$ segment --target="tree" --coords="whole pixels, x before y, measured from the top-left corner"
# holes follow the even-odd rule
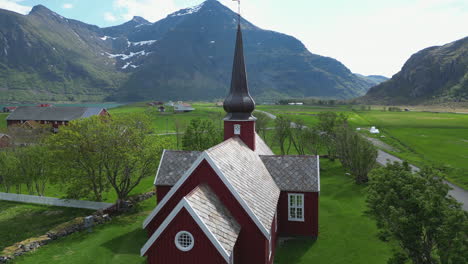
[[[291,119],[290,121],[287,117],[280,116],[275,119],[275,124],[274,137],[276,141],[279,145],[280,147],[281,155],[285,155],[285,154],[289,153],[289,151],[291,144],[286,148],[285,147],[286,140],[290,137],[291,129]],[[289,143],[291,143],[290,140]]]
[[[35,192],[37,195],[42,196],[44,195],[46,186],[49,180],[53,173],[54,166],[51,165],[51,153],[46,146],[37,144],[26,147],[21,147],[16,149],[16,155],[18,162],[17,166],[23,180],[22,182],[26,184],[28,190],[31,194]]]
[[[18,161],[12,150],[2,150],[4,151],[0,151],[0,183],[3,188],[5,192],[10,192],[10,188],[15,185],[17,172]]]
[[[338,156],[342,164],[355,178],[356,183],[360,184],[368,182],[368,174],[375,166],[378,153],[374,146],[369,142],[353,131],[351,128],[342,126],[336,132],[335,144]]]
[[[368,214],[376,220],[381,233],[380,238],[387,240],[394,239],[401,249],[392,259],[393,263],[402,263],[406,257],[415,264],[451,264],[468,262],[468,213],[461,209],[461,205],[448,195],[449,188],[443,181],[443,176],[440,172],[433,169],[425,169],[417,173],[412,173],[408,164],[393,163],[374,171],[371,176],[367,201],[368,207]]]
[[[110,186],[107,180],[103,161],[106,154],[102,152],[103,135],[107,129],[107,124],[113,120],[108,117],[93,116],[88,118],[73,121],[67,126],[62,126],[59,133],[50,136],[46,142],[50,147],[53,152],[55,164],[60,172],[60,184],[63,184],[69,198],[89,198],[98,201],[102,201],[102,195],[104,191],[108,190]]]
[[[313,128],[308,128],[304,131],[305,135],[304,136],[304,141],[300,144],[303,144],[303,148],[304,148],[306,153],[317,155],[319,155],[319,153],[324,143],[322,138],[320,134],[322,132],[316,127],[311,127]]]
[[[309,136],[312,136],[308,132],[309,129],[307,128],[302,120],[298,119],[291,125],[289,138],[290,142],[299,155],[305,155],[306,153],[306,146],[305,142],[309,141]]]
[[[267,133],[268,125],[271,119],[267,114],[260,112],[256,111],[258,112],[255,112],[255,117],[257,118],[255,126],[256,133],[257,132],[266,142],[267,138]]]
[[[149,118],[143,115],[134,114],[115,117],[109,122],[104,123],[104,129],[101,133],[101,140],[99,146],[99,150],[102,154],[102,163],[108,183],[111,185],[118,197],[118,204],[128,198],[129,193],[139,184],[142,179],[151,176],[157,168],[157,162],[160,158],[162,153],[165,148],[169,147],[169,143],[165,137],[161,137],[151,134],[151,126]]]
[[[336,131],[337,127],[342,126],[347,126],[347,116],[341,113],[339,115],[335,112],[320,112],[318,115],[318,121],[319,119],[318,127],[323,142],[327,150],[327,154],[329,159],[333,161],[336,157]]]
[[[203,151],[213,146],[222,142],[222,131],[216,128],[212,121],[208,120],[192,119],[184,134],[182,141],[183,149],[186,150],[194,150]]]

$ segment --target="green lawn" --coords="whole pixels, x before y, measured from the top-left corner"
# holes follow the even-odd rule
[[[377,229],[374,221],[363,214],[366,209],[365,200],[366,192],[364,187],[355,184],[351,177],[346,176],[338,162],[332,162],[321,159],[321,178],[320,209],[319,216],[319,238],[315,241],[304,239],[300,239],[288,241],[280,247],[276,255],[276,263],[305,263],[342,264],[362,263],[385,264],[391,253],[390,245],[381,241],[377,237]]]
[[[349,264],[374,263],[385,263],[390,254],[390,245],[377,240],[375,223],[363,214],[365,209],[364,197],[365,193],[363,188],[355,185],[350,177],[346,176],[338,163],[332,163],[324,160],[321,164],[323,169],[321,181],[322,189],[320,200],[320,236],[316,242],[300,240],[290,241],[278,249],[277,263],[336,263]],[[140,228],[143,221],[156,204],[153,198],[141,203],[137,211],[114,219],[111,223],[98,227],[91,233],[83,232],[75,234],[52,243],[29,255],[20,258],[14,263],[33,263],[37,264],[54,263],[144,263],[144,258],[139,257],[139,251],[141,247],[147,240],[147,234]]]
[[[56,207],[37,205],[0,201],[0,251],[7,247],[31,237],[44,235],[48,231],[57,225],[70,220],[76,217],[88,215],[93,212],[89,210],[70,208]]]
[[[449,167],[448,178],[451,182],[468,189],[468,115],[462,114],[435,113],[419,112],[390,112],[370,111],[368,112],[359,112],[359,115],[366,119],[370,125],[374,125],[381,129],[385,137],[379,137],[379,139],[397,148],[398,152],[391,153],[419,166],[430,165],[444,165]]]

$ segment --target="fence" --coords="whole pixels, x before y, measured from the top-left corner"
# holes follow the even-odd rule
[[[64,199],[31,195],[16,194],[10,193],[6,193],[0,192],[0,200],[12,201],[17,202],[30,203],[46,205],[54,206],[67,207],[97,210],[105,209],[111,206],[113,204],[108,203],[78,200]]]

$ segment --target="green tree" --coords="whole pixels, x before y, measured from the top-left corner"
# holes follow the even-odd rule
[[[290,128],[290,133],[289,138],[290,142],[296,151],[299,155],[305,155],[306,153],[306,142],[310,140],[310,136],[309,129],[307,128],[302,120],[299,119],[294,121]]]
[[[255,112],[255,117],[257,118],[256,122],[255,127],[256,132],[263,138],[263,140],[267,141],[267,133],[268,125],[271,119],[267,114],[260,112],[256,111],[258,112]]]
[[[320,112],[318,115],[319,124],[318,122],[318,129],[320,130],[320,134],[322,138],[323,145],[324,145],[327,151],[328,158],[333,161],[336,157],[336,131],[337,127],[346,126],[347,124],[347,116],[341,113],[339,115],[335,112]]]
[[[368,182],[368,173],[376,166],[377,151],[373,145],[350,128],[344,126],[336,130],[335,144],[337,153],[340,160],[343,165],[355,178],[356,183],[361,184]]]
[[[449,188],[443,181],[443,176],[440,172],[433,169],[425,169],[417,173],[412,173],[408,164],[393,163],[374,171],[371,176],[367,201],[368,207],[368,214],[376,220],[381,233],[381,238],[387,240],[394,239],[401,249],[391,260],[395,263],[402,263],[406,257],[415,264],[451,264],[468,262],[468,213],[461,209],[461,205],[448,195]]]
[[[183,150],[194,150],[203,151],[213,146],[222,142],[222,131],[216,128],[212,121],[208,120],[192,119],[183,136],[182,140]]]
[[[159,160],[164,149],[170,147],[166,138],[157,136],[151,134],[151,124],[149,119],[146,115],[133,114],[114,117],[111,122],[104,122],[104,129],[101,133],[101,140],[99,146],[99,150],[103,156],[102,162],[107,180],[114,190],[118,198],[118,203],[127,199],[130,192],[139,184],[142,179],[153,175],[157,167]]]
[[[54,167],[51,162],[51,153],[46,146],[37,144],[26,147],[21,147],[16,149],[16,156],[18,160],[18,170],[21,174],[23,181],[26,185],[30,194],[35,193],[38,195],[43,196],[45,192],[46,187],[49,180],[53,174],[53,169]]]
[[[11,150],[2,150],[4,151],[0,151],[0,183],[3,188],[5,192],[10,192],[11,187],[16,186],[15,182],[18,182],[16,178],[18,173],[17,172],[18,161],[16,157],[14,152]]]
[[[275,123],[274,138],[280,147],[281,155],[289,154],[289,150],[291,145],[291,141],[289,141],[290,144],[286,147],[285,145],[291,133],[291,120],[283,116],[280,116],[275,119]]]
[[[89,118],[72,121],[68,126],[62,126],[59,133],[50,136],[46,142],[54,153],[55,164],[59,171],[59,183],[63,185],[69,198],[89,198],[98,201],[102,201],[102,195],[104,191],[108,190],[110,186],[106,178],[106,174],[103,162],[106,154],[101,151],[103,140],[103,135],[107,129],[107,123],[112,122],[111,118],[94,116]]]
[[[323,140],[321,136],[321,131],[316,127],[311,127],[313,128],[308,128],[303,132],[305,133],[304,137],[304,141],[302,143],[306,153],[309,154],[319,155],[320,151],[322,148],[324,144]]]

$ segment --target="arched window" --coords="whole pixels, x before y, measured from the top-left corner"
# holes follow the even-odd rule
[[[191,233],[190,233],[186,231],[181,231],[177,233],[175,237],[175,244],[178,249],[182,251],[188,251],[192,249],[194,245],[194,238]]]

